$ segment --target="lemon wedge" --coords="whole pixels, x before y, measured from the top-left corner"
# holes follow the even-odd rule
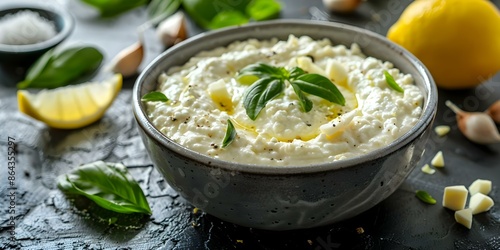
[[[90,82],[77,85],[73,85],[47,90],[43,90],[35,94],[30,93],[25,90],[18,90],[17,94],[19,110],[23,113],[28,115],[47,124],[50,127],[62,129],[71,129],[80,128],[90,124],[100,119],[111,104],[121,89],[122,85],[122,74],[115,74],[109,79],[99,82]]]

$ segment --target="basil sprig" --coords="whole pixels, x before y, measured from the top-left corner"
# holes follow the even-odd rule
[[[166,102],[169,100],[166,96],[166,95],[161,92],[154,91],[149,93],[148,93],[142,96],[141,101],[146,102],[155,101]]]
[[[78,167],[69,173],[58,176],[58,186],[63,192],[73,194],[85,196],[103,208],[120,213],[130,214],[131,213],[142,213],[150,215],[152,211],[142,190],[138,184],[128,172],[124,165],[117,163],[107,163],[100,161]]]
[[[288,71],[282,67],[276,67],[261,63],[257,63],[248,66],[242,69],[239,73],[239,78],[247,76],[257,76],[258,78],[246,91],[243,98],[243,104],[250,119],[255,120],[258,115],[268,102],[276,97],[283,92],[286,87],[286,82],[289,82],[299,99],[300,106],[304,112],[308,112],[312,109],[313,105],[311,101],[305,94],[305,93],[317,96],[334,103],[345,105],[345,100],[342,94],[332,82],[327,78],[318,74],[309,74],[297,66]]]
[[[147,0],[136,0],[132,1],[128,0],[115,0],[111,1],[95,0],[80,0],[83,2],[97,9],[102,17],[112,17],[121,14],[130,10],[146,4],[150,1]]]
[[[421,190],[417,190],[416,193],[416,197],[420,199],[422,201],[429,204],[436,204],[436,200],[429,194],[425,191]]]
[[[403,93],[404,91],[397,83],[389,72],[384,70],[383,72],[385,77],[386,82],[387,82],[390,87],[398,92]]]
[[[227,121],[228,123],[226,131],[225,136],[223,139],[222,148],[224,148],[226,147],[233,142],[236,137],[237,134],[233,124],[232,123],[229,119]]]
[[[48,51],[37,60],[29,69],[25,79],[21,82],[16,86],[21,89],[28,88],[55,88],[67,85],[83,76],[93,74],[99,67],[103,59],[103,55],[97,48],[86,46],[71,46],[73,47],[61,48],[57,47],[54,49]]]

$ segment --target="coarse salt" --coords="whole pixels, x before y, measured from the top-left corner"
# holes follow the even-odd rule
[[[0,44],[13,45],[24,45],[40,43],[54,37],[57,33],[56,28],[54,23],[42,17],[39,13],[28,10],[24,10],[16,13],[7,15],[0,19]]]

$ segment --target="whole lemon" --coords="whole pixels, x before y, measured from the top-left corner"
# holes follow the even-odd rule
[[[431,73],[439,87],[450,89],[461,89],[474,87],[495,74],[500,68],[500,15],[496,7],[487,0],[416,0],[405,9],[400,18],[389,30],[387,35],[388,39],[404,47],[421,60]]]

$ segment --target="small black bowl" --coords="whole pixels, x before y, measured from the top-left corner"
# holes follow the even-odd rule
[[[39,13],[40,16],[50,21],[54,22],[57,34],[48,40],[34,44],[24,45],[14,45],[0,44],[0,63],[4,65],[11,65],[28,66],[31,64],[43,54],[50,49],[61,43],[64,40],[70,35],[74,27],[74,21],[71,15],[63,10],[62,8],[58,8],[45,4],[45,5],[33,3],[30,4],[26,3],[23,4],[15,3],[0,6],[0,20],[5,16],[9,14],[14,14],[21,11],[27,10]]]

